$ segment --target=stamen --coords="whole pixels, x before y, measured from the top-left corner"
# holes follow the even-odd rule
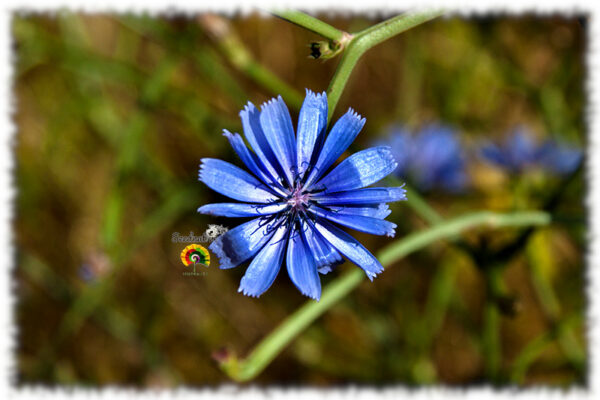
[[[287,200],[287,204],[295,211],[299,211],[304,210],[308,206],[308,202],[310,198],[310,194],[303,192],[301,186],[297,186],[290,195]]]

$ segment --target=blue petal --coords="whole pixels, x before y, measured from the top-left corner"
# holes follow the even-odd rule
[[[310,225],[304,221],[302,234],[316,262],[319,273],[325,274],[331,271],[331,267],[339,264],[343,262],[343,259],[337,250],[332,246]]]
[[[219,236],[209,245],[209,249],[216,254],[220,261],[220,268],[223,269],[233,268],[253,256],[270,239],[273,234],[271,228],[276,221],[272,222],[265,218],[256,218],[230,230]]]
[[[272,179],[281,183],[283,176],[280,166],[272,150],[260,124],[260,113],[252,103],[248,102],[244,109],[240,113],[245,137],[252,148],[257,155],[257,160],[264,170],[270,174]]]
[[[247,172],[227,162],[218,159],[204,158],[200,166],[199,175],[199,180],[203,182],[212,189],[224,195],[237,200],[247,202],[269,203],[278,199],[267,187]]]
[[[326,266],[319,267],[318,270],[319,273],[324,275],[328,274],[328,273],[333,271],[332,265],[324,265]]]
[[[233,217],[247,217],[267,215],[274,214],[282,211],[289,206],[285,203],[263,204],[229,203],[215,203],[213,204],[208,204],[201,207],[197,210],[200,213],[216,216]]]
[[[364,270],[368,278],[371,280],[379,273],[383,271],[383,267],[375,257],[363,246],[354,238],[334,225],[323,220],[313,222],[316,230],[333,246],[343,255],[355,264]]]
[[[389,237],[394,237],[395,233],[396,224],[380,219],[357,215],[346,214],[333,212],[323,208],[314,205],[308,209],[318,216],[347,227],[366,233],[378,235],[385,235]]]
[[[318,154],[318,145],[325,133],[325,128],[327,124],[327,120],[328,106],[326,92],[316,94],[307,89],[305,98],[299,116],[297,134],[297,150],[299,174],[301,177],[311,163],[314,153]]]
[[[326,193],[352,190],[362,188],[378,181],[391,173],[398,166],[392,155],[390,147],[382,146],[364,150],[354,154],[344,160],[327,175],[313,186],[314,189],[324,189]]]
[[[292,281],[302,294],[319,301],[321,293],[321,285],[316,263],[314,258],[309,249],[300,231],[299,225],[295,223],[288,243],[286,263],[289,276]]]
[[[347,205],[370,204],[393,202],[397,201],[406,200],[406,190],[401,187],[379,187],[375,188],[367,188],[349,191],[318,195],[311,198],[320,205]]]
[[[236,153],[252,173],[263,181],[266,185],[270,186],[270,189],[275,190],[278,194],[283,195],[284,193],[283,188],[276,179],[273,178],[269,172],[265,169],[263,164],[257,158],[248,148],[239,134],[230,132],[224,129],[223,135],[227,137],[232,147]]]
[[[270,240],[254,258],[247,269],[241,281],[238,291],[249,296],[258,297],[268,289],[274,281],[278,273],[283,260],[287,237],[288,232],[288,228],[281,224],[277,229]]]
[[[297,171],[296,142],[291,119],[288,109],[280,95],[277,99],[272,99],[268,102],[263,104],[261,108],[260,119],[260,123],[266,138],[290,185],[294,182]]]
[[[311,183],[315,182],[319,177],[323,175],[326,171],[343,153],[354,140],[364,125],[366,120],[351,109],[340,118],[335,124],[331,130],[325,141],[318,158],[314,166],[309,173],[305,184],[305,188],[309,189]]]
[[[381,203],[369,207],[345,206],[329,206],[328,208],[334,212],[338,213],[354,215],[360,215],[375,218],[381,219],[385,219],[391,212],[388,205],[385,203]]]

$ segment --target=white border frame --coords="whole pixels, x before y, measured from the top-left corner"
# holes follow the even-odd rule
[[[0,200],[4,205],[0,210],[0,328],[0,385],[2,398],[36,399],[45,398],[97,397],[107,399],[140,398],[147,399],[170,398],[274,398],[312,398],[325,395],[330,399],[355,398],[395,398],[409,396],[416,399],[442,398],[457,399],[510,399],[515,398],[548,400],[554,398],[585,399],[599,398],[599,377],[597,372],[598,356],[600,299],[597,295],[600,288],[600,258],[598,232],[600,215],[598,211],[600,166],[599,138],[600,55],[599,51],[600,29],[598,6],[591,6],[585,1],[525,0],[512,3],[496,0],[451,0],[444,2],[432,0],[412,0],[400,3],[382,0],[357,1],[337,0],[301,0],[281,2],[267,0],[244,3],[240,1],[222,0],[205,4],[193,1],[165,2],[149,0],[104,0],[98,3],[89,3],[79,0],[49,0],[27,1],[9,0],[0,7],[0,119]],[[320,10],[370,13],[422,7],[441,7],[464,16],[498,13],[521,14],[529,11],[538,14],[559,13],[565,15],[584,13],[589,15],[586,90],[588,98],[586,113],[589,145],[586,157],[586,176],[589,187],[586,202],[589,212],[588,250],[586,261],[588,281],[587,290],[588,304],[587,319],[588,345],[590,350],[587,388],[576,388],[565,390],[540,387],[536,388],[494,388],[483,386],[463,389],[438,386],[429,388],[411,389],[401,386],[391,386],[380,389],[349,386],[332,389],[296,388],[260,388],[253,386],[238,387],[229,384],[218,388],[137,391],[110,387],[100,390],[72,389],[53,389],[42,386],[15,387],[15,362],[13,352],[16,346],[17,330],[13,323],[15,302],[11,277],[15,259],[12,245],[14,238],[11,228],[16,191],[12,184],[15,165],[13,147],[16,129],[12,119],[14,108],[12,93],[13,60],[10,27],[13,12],[21,10],[52,12],[63,8],[92,12],[147,12],[154,14],[176,11],[187,12],[207,11],[248,12],[259,9],[263,10],[286,7],[311,11]]]

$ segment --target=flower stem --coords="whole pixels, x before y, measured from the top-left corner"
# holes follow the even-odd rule
[[[259,343],[246,359],[238,359],[232,355],[228,355],[219,360],[221,368],[233,379],[240,382],[251,380],[263,371],[282,350],[308,326],[361,283],[366,277],[361,269],[353,269],[334,281],[325,288],[319,302],[308,301],[300,308],[288,317],[273,331]],[[392,243],[378,253],[377,257],[384,267],[388,267],[407,255],[424,247],[438,240],[452,237],[470,228],[481,227],[501,228],[506,227],[518,227],[534,225],[545,225],[551,223],[549,214],[539,211],[532,211],[504,214],[487,211],[481,211],[452,219],[438,224],[428,229],[414,233]]]
[[[437,224],[443,221],[443,217],[431,206],[427,203],[415,189],[407,184],[404,184],[404,188],[406,189],[407,193],[407,202],[408,206],[412,208],[423,220],[430,224]],[[392,178],[396,184],[400,184],[400,181],[396,178]]]
[[[493,383],[499,383],[497,382],[501,359],[500,330],[500,314],[495,300],[502,284],[501,281],[501,268],[497,265],[488,265],[484,271],[484,277],[486,281],[486,296],[484,305],[483,326],[483,333],[482,331],[484,361],[485,369],[487,375]]]
[[[442,11],[438,10],[420,13],[402,14],[368,28],[353,35],[347,44],[341,60],[328,89],[328,103],[329,107],[328,120],[330,120],[353,69],[360,58],[367,50],[396,35],[442,15]]]
[[[307,14],[297,11],[274,11],[273,14],[280,18],[311,31],[330,40],[339,42],[343,38],[345,33],[322,21]]]

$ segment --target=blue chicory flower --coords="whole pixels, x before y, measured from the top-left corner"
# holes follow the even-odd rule
[[[484,143],[480,149],[480,155],[486,161],[513,172],[519,172],[536,164],[539,159],[539,148],[537,144],[525,129],[521,127],[513,131],[506,139],[502,145],[489,142]]]
[[[567,146],[553,140],[549,139],[540,144],[535,141],[529,131],[522,126],[512,131],[501,146],[490,142],[485,142],[480,148],[480,155],[483,160],[507,170],[512,173],[520,173],[529,168],[540,167],[558,174],[565,174],[570,172],[577,168],[582,157],[582,151],[573,147]]]
[[[400,166],[394,173],[401,178],[410,179],[415,186],[422,190],[427,191],[436,188],[441,188],[450,192],[460,192],[466,187],[468,180],[465,168],[465,159],[461,145],[454,130],[446,126],[438,124],[428,124],[413,134],[403,126],[394,126],[389,129],[389,138],[385,141],[391,146],[392,152]]]
[[[319,273],[327,273],[331,267],[342,262],[342,255],[363,269],[370,280],[384,270],[379,261],[353,237],[342,230],[336,224],[371,234],[394,236],[396,225],[384,219],[391,211],[386,203],[407,199],[403,187],[366,187],[388,175],[397,167],[389,147],[383,146],[370,148],[351,155],[327,173],[329,169],[354,140],[366,121],[351,109],[336,122],[328,136],[326,132],[328,107],[326,93],[316,94],[308,90],[300,112],[296,138],[289,112],[281,96],[263,104],[260,111],[250,101],[240,113],[245,137],[252,149],[247,147],[243,138],[237,133],[224,132],[233,148],[252,174],[222,160],[207,158],[201,160],[199,179],[213,190],[244,203],[220,203],[204,205],[197,210],[209,215],[232,217],[256,217],[230,230],[213,241],[208,248],[219,257],[221,269],[233,268],[254,256],[243,277],[238,291],[246,295],[258,297],[268,289],[274,281],[284,260],[291,280],[304,295],[319,300],[321,292]]]

